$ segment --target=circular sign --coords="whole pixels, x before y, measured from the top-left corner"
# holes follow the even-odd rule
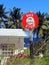
[[[39,22],[38,21],[38,16],[32,12],[27,12],[29,13],[24,14],[22,18],[22,26],[27,29],[31,30],[37,27]]]

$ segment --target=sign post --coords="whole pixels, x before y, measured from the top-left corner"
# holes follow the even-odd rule
[[[34,56],[33,49],[33,42],[32,37],[33,33],[32,33],[35,28],[37,27],[39,22],[38,21],[38,17],[35,13],[31,12],[27,12],[29,13],[24,14],[22,18],[22,25],[24,28],[29,30],[30,32],[30,57],[32,62],[31,63],[32,65],[33,59],[33,54]]]

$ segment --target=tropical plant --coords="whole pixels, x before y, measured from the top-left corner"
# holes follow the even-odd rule
[[[40,34],[40,38],[41,38],[40,42],[38,42],[38,39],[35,45],[37,47],[36,49],[38,49],[37,51],[39,50],[39,52],[42,52],[43,53],[45,50],[46,49],[46,44],[45,44],[49,35],[49,20],[47,20],[47,15],[44,13],[41,14],[41,12],[38,12],[37,14],[39,18],[39,24],[38,27],[35,30],[38,30],[34,32],[37,34],[37,39]],[[41,47],[43,47],[41,48]],[[40,50],[39,49],[40,49]]]
[[[0,28],[6,28],[5,24],[5,20],[7,17],[7,15],[5,15],[9,12],[5,12],[5,7],[4,9],[2,4],[0,4]]]
[[[13,10],[10,11],[10,18],[12,19],[13,23],[16,27],[17,28],[21,28],[21,14],[20,10],[22,9],[14,7]]]
[[[40,14],[42,13],[40,12],[37,13],[37,14],[39,18],[39,25],[37,29],[38,29],[38,31],[37,35],[40,34],[40,36],[41,36],[45,39],[46,34],[47,36],[46,32],[48,32],[49,28],[49,20],[47,20],[47,14],[45,13]]]

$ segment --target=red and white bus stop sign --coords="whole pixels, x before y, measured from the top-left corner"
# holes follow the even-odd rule
[[[31,12],[27,12],[29,13],[24,14],[22,18],[22,26],[27,29],[31,30],[35,29],[38,25],[39,21],[38,23],[38,17],[35,13]]]

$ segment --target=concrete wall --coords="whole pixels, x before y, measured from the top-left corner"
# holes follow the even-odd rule
[[[24,44],[24,38],[23,37],[21,38],[17,37],[19,38],[15,37],[6,37],[2,36],[4,37],[0,37],[0,44],[15,44],[17,49],[22,49],[24,46],[23,42]]]

